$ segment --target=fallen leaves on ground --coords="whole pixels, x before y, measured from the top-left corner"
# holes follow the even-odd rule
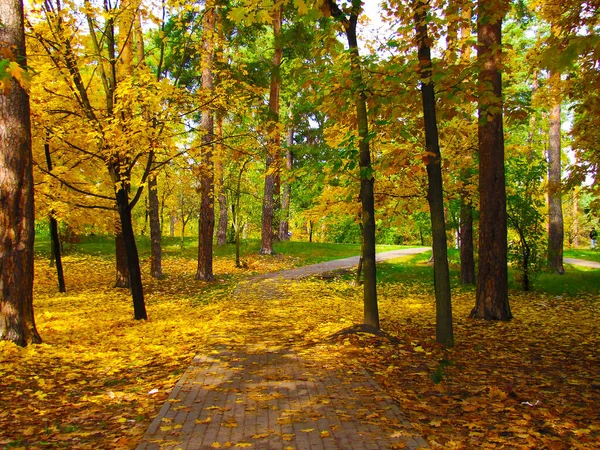
[[[193,280],[195,261],[169,259],[165,261],[166,280],[147,280],[146,293],[149,321],[132,321],[129,292],[111,288],[113,264],[98,257],[72,258],[66,260],[68,294],[56,294],[52,270],[37,263],[35,309],[43,344],[21,349],[9,343],[0,343],[0,377],[3,387],[0,399],[0,446],[39,448],[134,448],[196,352],[210,353],[214,345],[253,342],[260,347],[294,345],[303,357],[318,364],[334,364],[351,372],[367,368],[433,448],[473,448],[584,449],[600,447],[600,374],[599,337],[600,305],[597,298],[586,296],[556,298],[537,294],[511,293],[511,305],[515,319],[507,324],[466,319],[475,299],[473,292],[463,291],[453,294],[456,347],[446,352],[434,342],[435,318],[433,293],[428,285],[383,285],[379,287],[382,327],[389,336],[375,336],[365,333],[335,334],[362,320],[362,290],[345,281],[312,279],[295,282],[264,281],[260,286],[269,295],[239,294],[232,300],[234,283],[245,274],[224,261],[216,261],[217,283],[210,285]],[[273,267],[282,268],[290,261],[266,259]],[[366,412],[358,420],[377,420]]]

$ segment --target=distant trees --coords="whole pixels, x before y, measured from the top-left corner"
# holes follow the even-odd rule
[[[31,12],[31,65],[39,75],[32,80],[35,130],[34,160],[42,162],[41,142],[49,144],[53,167],[38,163],[40,211],[60,219],[89,216],[76,210],[95,211],[94,224],[103,228],[118,216],[118,285],[131,285],[135,318],[146,317],[132,211],[145,190],[148,195],[146,210],[134,214],[149,223],[152,245],[151,276],[161,278],[161,229],[170,218],[173,231],[198,230],[198,280],[212,281],[212,247],[248,235],[261,238],[260,253],[272,254],[274,240],[294,235],[311,240],[334,236],[339,241],[363,240],[365,323],[378,327],[375,239],[402,243],[419,237],[424,245],[433,236],[436,288],[445,311],[446,330],[438,340],[450,343],[451,317],[446,245],[457,232],[461,250],[461,282],[477,285],[477,300],[471,316],[493,320],[510,320],[507,263],[515,263],[529,279],[533,240],[539,248],[539,171],[512,165],[505,171],[505,146],[515,163],[529,164],[548,147],[549,238],[548,259],[555,271],[561,272],[564,225],[557,226],[565,189],[598,170],[596,86],[592,82],[597,74],[593,32],[599,21],[573,0],[558,5],[543,1],[512,7],[507,0],[473,2],[383,2],[397,20],[395,31],[385,42],[360,42],[357,34],[364,2],[357,0],[310,2],[207,2],[185,6],[164,4],[160,18],[142,1],[123,1],[116,7],[85,1],[84,7],[48,0]],[[577,161],[568,184],[561,177],[560,102],[568,95],[572,103]],[[584,191],[597,191],[596,185],[581,192],[593,211],[600,202]],[[426,152],[422,152],[423,142],[421,106],[425,112]],[[15,66],[0,62],[0,72],[19,73]],[[535,27],[542,51],[527,31]],[[477,40],[473,35],[472,20],[477,17]],[[215,237],[215,205],[220,216]],[[479,270],[475,281],[475,254]]]

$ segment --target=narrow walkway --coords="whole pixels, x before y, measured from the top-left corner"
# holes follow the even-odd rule
[[[286,300],[284,287],[290,280],[338,269],[353,267],[359,258],[348,258],[277,273],[255,278],[240,285],[232,301],[249,304],[244,326],[248,331],[244,342],[219,335],[215,348],[208,354],[197,355],[148,429],[137,450],[237,448],[292,450],[365,450],[406,449],[412,450],[429,448],[426,442],[403,416],[397,405],[377,384],[365,370],[346,367],[337,360],[324,358],[322,350],[315,359],[316,348],[298,344],[285,333],[286,323],[263,319],[267,315],[273,316]],[[429,250],[425,248],[403,250],[378,254],[378,261]],[[276,308],[265,308],[264,300],[275,300]],[[257,314],[257,305],[264,313]]]
[[[564,258],[563,261],[564,263],[576,265],[591,268],[600,268],[600,263],[598,262],[579,259],[573,258]]]

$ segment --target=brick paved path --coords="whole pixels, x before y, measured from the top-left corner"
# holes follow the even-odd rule
[[[265,340],[264,330],[258,333],[261,324],[260,315],[249,313],[248,320],[255,320],[257,329],[256,338],[243,343],[228,342],[225,335],[218,339],[221,343],[209,354],[196,356],[147,431],[136,450],[236,448],[299,450],[335,449],[346,450],[409,449],[428,448],[426,442],[406,420],[393,400],[387,396],[366,371],[344,367],[335,359],[311,358],[314,348],[294,346],[292,342],[281,342],[275,329]],[[289,278],[278,277],[276,282],[265,282],[261,279],[245,283],[236,296],[272,298],[278,294],[277,283],[289,283]]]

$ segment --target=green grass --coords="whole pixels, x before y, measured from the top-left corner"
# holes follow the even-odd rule
[[[591,261],[600,262],[600,251],[597,246],[597,248],[593,250],[591,249],[568,249],[564,250],[564,257],[582,259]]]
[[[274,243],[274,253],[295,257],[303,264],[310,264],[353,256],[360,255],[360,244],[339,244],[291,241]],[[64,245],[64,253],[112,257],[115,252],[114,237],[106,235],[95,235],[93,236],[82,236],[79,242]],[[183,240],[179,237],[163,237],[162,242],[163,256],[167,258],[171,256],[190,258],[197,258],[198,245],[196,237],[187,237]],[[50,250],[50,238],[46,235],[36,235],[35,251],[38,256],[49,258]],[[261,243],[258,239],[241,240],[240,247],[241,256],[259,252]],[[214,245],[214,257],[235,257],[235,244],[227,244],[223,246]],[[136,242],[140,256],[145,257],[150,256],[150,240],[148,236],[137,236]],[[408,247],[395,245],[377,245],[376,250],[380,252],[388,251]]]
[[[543,292],[553,296],[568,295],[574,296],[584,294],[600,295],[600,269],[593,269],[582,267],[567,265],[565,268],[565,275],[560,275],[545,273],[539,275],[534,281],[533,289],[537,292]]]
[[[567,265],[565,275],[558,275],[543,273],[533,279],[533,291],[551,295],[578,295],[585,293],[600,295],[600,270]],[[378,283],[395,283],[407,285],[418,285],[433,289],[433,267],[427,263],[431,255],[431,251],[378,264]],[[274,243],[274,249],[276,253],[298,258],[298,263],[303,265],[360,255],[360,244],[313,243],[293,241]],[[65,253],[102,256],[111,259],[114,254],[114,238],[110,236],[84,236],[79,243],[65,246]],[[197,258],[197,238],[193,237],[186,238],[182,247],[180,238],[163,237],[163,254],[165,258],[172,256],[191,258]],[[459,255],[457,250],[450,248],[448,252],[450,267],[451,284],[453,288],[459,288]],[[600,262],[600,250],[578,250],[570,249],[565,251],[565,257],[584,259]],[[38,256],[48,258],[50,243],[48,235],[36,236],[35,251]],[[260,251],[260,241],[255,239],[241,241],[241,252],[242,256]],[[215,257],[234,257],[235,247],[232,243],[224,246],[214,246]],[[137,243],[140,255],[146,258],[150,253],[150,239],[145,236],[138,236]],[[520,285],[514,282],[514,272],[509,269],[509,289],[516,291],[520,291]],[[377,251],[382,252],[407,247],[403,246],[377,245]]]

